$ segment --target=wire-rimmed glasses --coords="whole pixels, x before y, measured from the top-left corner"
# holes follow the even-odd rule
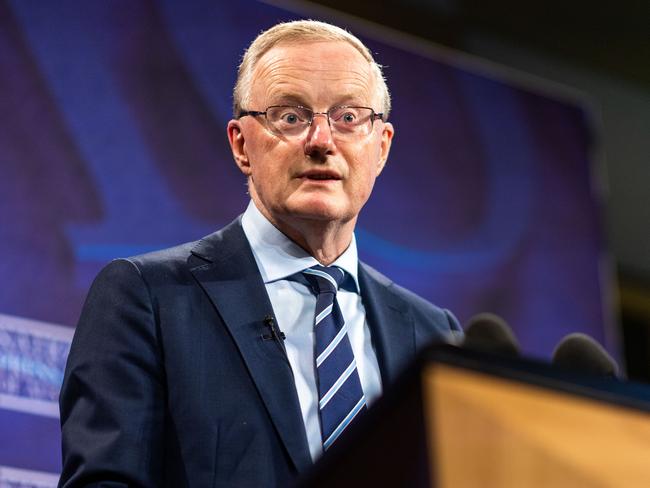
[[[312,124],[315,115],[321,115],[326,116],[332,133],[342,138],[354,138],[366,136],[371,132],[375,119],[383,119],[383,113],[376,113],[372,108],[353,106],[336,106],[331,108],[326,112],[315,112],[305,106],[275,105],[268,107],[263,111],[242,111],[238,114],[238,118],[246,116],[265,116],[269,129],[277,135],[289,138],[302,136]]]

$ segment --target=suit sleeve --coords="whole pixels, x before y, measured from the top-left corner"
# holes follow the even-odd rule
[[[449,328],[453,333],[463,335],[463,330],[458,320],[452,312],[447,309],[442,309],[447,319],[449,326]]]
[[[67,488],[87,486],[162,486],[162,478],[165,383],[154,310],[148,288],[135,264],[125,259],[112,262],[98,275],[88,295],[76,330],[67,364],[60,399],[62,435],[63,468],[59,486]]]

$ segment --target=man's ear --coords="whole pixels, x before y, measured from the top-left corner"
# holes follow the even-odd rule
[[[383,170],[386,164],[390,150],[391,145],[394,134],[394,129],[391,123],[386,122],[385,121],[381,136],[379,160],[378,160],[376,176],[378,176]]]
[[[229,121],[227,128],[227,134],[233,156],[236,163],[242,173],[247,176],[250,176],[250,162],[247,154],[245,141],[240,121],[234,119]]]

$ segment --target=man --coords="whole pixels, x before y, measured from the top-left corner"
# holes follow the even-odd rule
[[[251,202],[244,215],[225,228],[197,242],[109,264],[98,276],[89,294],[73,342],[61,396],[64,465],[61,486],[284,486],[306,469],[384,389],[422,345],[460,329],[452,315],[422,300],[358,261],[353,231],[356,220],[388,158],[394,127],[386,121],[390,107],[388,91],[379,68],[366,47],[348,32],[321,22],[301,21],[278,25],[257,37],[244,56],[234,94],[235,117],[227,128],[235,162],[247,178]]]

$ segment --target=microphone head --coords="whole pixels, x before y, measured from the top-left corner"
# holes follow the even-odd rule
[[[518,357],[520,354],[520,347],[516,338],[513,332],[505,320],[496,315],[489,313],[482,313],[474,316],[466,323],[464,340],[461,346],[466,349],[509,357]]]
[[[564,337],[556,347],[552,357],[553,364],[567,370],[580,372],[595,375],[614,378],[618,376],[618,366],[615,361],[600,344],[588,335],[580,333],[573,333]]]

